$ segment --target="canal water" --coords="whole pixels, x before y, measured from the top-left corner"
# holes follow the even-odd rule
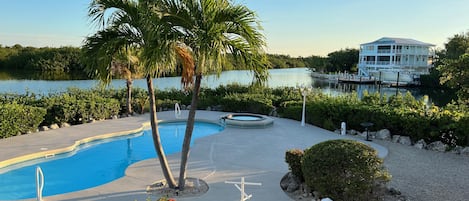
[[[398,89],[394,88],[379,87],[378,85],[363,85],[340,83],[334,80],[325,80],[312,77],[308,68],[291,68],[287,69],[273,69],[269,70],[270,76],[267,82],[267,86],[274,88],[281,87],[286,87],[309,86],[320,89],[321,92],[330,95],[335,96],[356,91],[360,97],[366,89],[370,94],[378,91],[382,94],[386,94],[388,97],[395,94],[399,90],[400,94],[409,91],[417,98],[428,95],[431,101],[438,105],[443,105],[450,101],[443,92],[429,90],[424,92],[420,89],[416,88],[407,89],[403,88]],[[45,94],[65,91],[71,87],[83,89],[89,89],[99,86],[99,82],[95,80],[62,80],[58,81],[52,80],[6,79],[2,81],[0,76],[0,93],[16,93],[23,94],[29,91],[38,94]],[[202,87],[215,88],[221,85],[226,85],[235,83],[243,85],[249,85],[253,80],[253,76],[252,72],[245,70],[234,70],[232,71],[225,71],[218,75],[213,75],[205,76],[202,82]],[[166,77],[154,79],[154,87],[162,90],[169,89],[181,89],[180,77]],[[114,79],[108,87],[116,89],[125,87],[125,80],[119,79]],[[146,89],[146,83],[144,79],[136,79],[133,86]]]

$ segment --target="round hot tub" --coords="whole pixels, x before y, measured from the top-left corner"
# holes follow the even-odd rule
[[[273,119],[269,117],[262,115],[247,113],[235,113],[231,114],[228,114],[221,117],[221,122],[225,124],[227,126],[233,127],[248,128],[264,128],[273,125]]]

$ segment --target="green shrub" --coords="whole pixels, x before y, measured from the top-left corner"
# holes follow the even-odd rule
[[[43,118],[46,113],[46,109],[31,106],[23,105],[15,103],[6,103],[4,104],[0,104],[0,120],[1,118],[0,127],[0,138],[4,138],[14,136],[21,133],[26,133],[29,131],[35,131],[43,120]]]
[[[230,94],[223,97],[222,102],[223,107],[224,111],[239,112],[246,112],[262,114],[269,114],[273,109],[272,100],[268,97],[263,94]]]
[[[295,149],[290,149],[292,150],[288,150],[285,154],[285,161],[289,166],[289,168],[293,175],[295,175],[300,181],[304,181],[303,173],[301,168],[301,160],[304,154],[304,152],[303,150]]]
[[[147,91],[143,89],[139,88],[134,88],[132,94],[132,105],[133,111],[138,113],[142,114],[148,111],[149,111],[149,97]]]
[[[178,100],[164,99],[165,100],[158,99],[157,102],[157,107],[160,108],[169,110],[173,110],[175,106],[175,104],[179,102]]]
[[[378,158],[376,150],[362,143],[350,140],[332,140],[317,144],[306,150],[302,159],[302,169],[306,184],[311,188],[319,192],[322,196],[329,197],[335,201],[353,201],[374,200],[374,189],[378,183],[388,181],[390,177],[387,171],[383,169],[382,160]]]
[[[115,115],[118,115],[121,108],[118,100],[113,98],[108,98],[102,97],[100,92],[91,90],[69,89],[66,93],[49,95],[49,97],[45,97],[41,99],[41,106],[47,110],[47,114],[41,125],[49,125],[55,123],[61,123],[65,122],[73,124],[85,123],[89,120],[93,119],[97,120],[110,118]]]

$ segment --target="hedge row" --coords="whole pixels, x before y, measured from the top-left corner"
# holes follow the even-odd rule
[[[42,108],[31,106],[24,105],[16,103],[7,103],[3,104],[0,104],[0,138],[5,138],[17,135],[23,133],[31,132],[36,130],[42,121],[45,114],[46,114],[46,109]]]
[[[332,97],[313,91],[307,96],[306,111],[306,122],[332,131],[340,127],[341,122],[346,122],[348,129],[363,130],[359,123],[368,121],[374,123],[374,130],[386,128],[393,134],[410,136],[414,140],[424,139],[430,141],[441,140],[445,142],[461,145],[469,145],[469,117],[469,110],[466,105],[453,103],[441,108],[431,105],[427,106],[423,100],[416,100],[410,93],[389,97],[381,97],[377,94],[365,94],[359,99],[356,94],[346,96]],[[125,113],[126,107],[125,89],[113,90],[87,90],[69,89],[66,93],[51,94],[47,96],[39,96],[29,93],[24,95],[8,94],[0,94],[0,103],[14,103],[46,109],[47,113],[39,125],[67,122],[73,124],[83,123],[91,119],[103,119]],[[221,86],[214,89],[205,88],[201,89],[198,109],[205,109],[212,106],[219,106],[223,111],[232,112],[247,112],[263,114],[270,114],[275,108],[281,117],[300,120],[302,107],[302,96],[296,88],[253,88],[234,84],[236,85]],[[190,105],[192,94],[173,89],[162,91],[158,90],[155,92],[159,108],[173,108],[175,103]],[[132,92],[132,107],[134,112],[141,113],[148,111],[148,97],[145,89],[134,88]]]
[[[99,120],[111,118],[113,116],[118,115],[120,108],[120,104],[118,100],[110,98],[101,97],[91,93],[88,94],[74,93],[73,92],[42,99],[41,106],[47,109],[47,114],[41,125],[49,125],[55,123],[61,123],[66,122],[72,124],[84,123],[90,120]]]
[[[310,97],[307,102],[306,107],[306,122],[330,130],[334,130],[339,128],[342,122],[347,122],[347,129],[364,130],[360,123],[365,122],[371,122],[375,125],[370,129],[375,130],[386,128],[394,135],[403,135],[410,136],[413,141],[424,139],[428,142],[440,140],[444,142],[454,142],[449,145],[469,145],[469,116],[467,108],[463,105],[459,105],[451,104],[442,108],[434,106],[426,106],[424,101],[414,99],[410,94],[407,94],[376,101],[377,95],[367,95],[361,100],[351,97]],[[285,102],[279,110],[283,117],[300,120],[302,107],[301,103],[297,101]]]
[[[38,126],[43,125],[47,126],[56,123],[62,123],[77,124],[84,123],[90,120],[97,120],[110,118],[118,114],[121,107],[119,101],[116,99],[103,96],[103,94],[97,90],[86,90],[70,89],[64,93],[50,94],[47,96],[40,96],[30,93],[22,95],[12,94],[2,94],[0,97],[1,108],[0,106],[0,119],[2,119],[0,129],[0,138],[4,138],[37,130]]]

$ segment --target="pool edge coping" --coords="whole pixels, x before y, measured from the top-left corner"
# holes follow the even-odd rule
[[[25,162],[31,160],[42,158],[47,158],[48,156],[61,154],[71,152],[77,149],[80,145],[98,140],[102,140],[117,137],[125,136],[141,132],[148,128],[151,128],[151,121],[142,122],[140,127],[135,129],[108,133],[103,134],[85,138],[76,141],[71,145],[66,147],[49,150],[24,155],[0,161],[0,169],[20,163]],[[161,123],[174,122],[188,121],[184,118],[179,119],[167,119],[169,120],[159,119],[157,124]],[[202,118],[198,119],[196,117],[195,121],[199,121],[209,123],[213,123],[222,126],[219,122]]]
[[[149,122],[144,122],[146,123],[142,123],[140,128],[133,129],[131,130],[121,131],[103,134],[85,138],[77,140],[71,145],[66,147],[49,150],[37,152],[36,153],[28,154],[12,158],[6,160],[0,161],[0,169],[5,168],[9,166],[24,162],[31,160],[42,158],[47,158],[48,156],[66,153],[71,152],[77,149],[80,145],[98,140],[108,139],[113,137],[117,137],[124,136],[140,132],[144,130],[145,128],[149,126]]]

